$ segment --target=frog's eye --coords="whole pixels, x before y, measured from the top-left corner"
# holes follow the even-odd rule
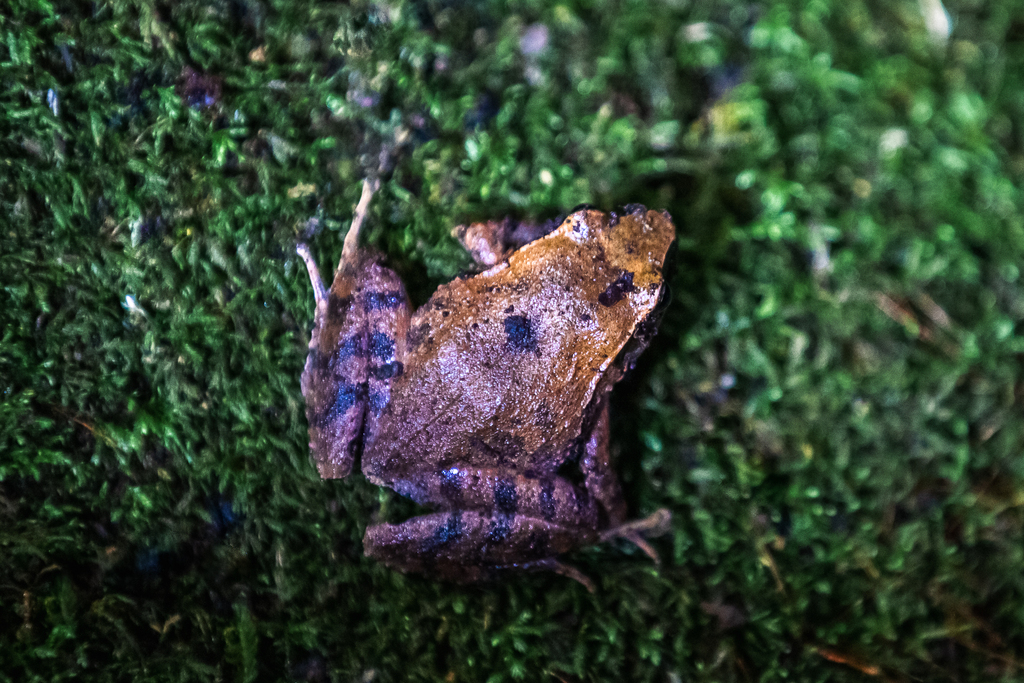
[[[633,283],[634,273],[629,271],[623,271],[617,280],[613,282],[597,297],[600,304],[606,307],[610,307],[622,300],[627,294],[637,291]]]

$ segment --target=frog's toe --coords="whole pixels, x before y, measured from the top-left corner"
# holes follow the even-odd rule
[[[521,571],[549,571],[571,579],[579,583],[583,586],[591,593],[596,593],[596,587],[593,581],[580,571],[571,565],[559,561],[553,557],[533,562],[504,567],[498,569]]]
[[[657,552],[645,538],[650,537],[657,537],[665,534],[671,529],[671,512],[663,507],[645,518],[626,523],[612,528],[601,533],[601,541],[607,541],[617,538],[622,538],[634,544],[657,564],[660,564],[660,558]]]
[[[325,302],[327,297],[327,291],[320,274],[315,260],[307,244],[300,242],[296,246],[296,252],[302,259],[307,269],[314,292],[315,300],[318,306]]]

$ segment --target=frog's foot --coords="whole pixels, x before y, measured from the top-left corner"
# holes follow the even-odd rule
[[[345,237],[339,270],[347,263],[355,263],[359,251],[358,240],[361,227],[365,220],[373,194],[379,189],[380,183],[379,179],[367,179],[363,180],[361,196],[354,211],[352,223]]]
[[[502,261],[507,257],[509,252],[506,248],[506,236],[509,231],[510,219],[506,219],[498,221],[492,220],[488,221],[456,226],[452,229],[451,233],[463,246],[479,266],[486,268],[494,266]]]
[[[374,193],[379,187],[379,180],[364,179],[361,196],[354,213],[352,223],[346,235],[339,270],[347,263],[356,263],[358,251],[358,237],[368,212],[370,202]],[[300,242],[296,245],[296,251],[305,263],[314,292],[315,300],[318,310],[326,305],[328,292],[315,260],[307,244]]]
[[[480,267],[489,268],[505,260],[511,252],[550,233],[562,222],[550,220],[538,223],[520,221],[507,217],[501,220],[492,220],[456,226],[450,232],[463,246]]]
[[[605,542],[617,538],[621,538],[634,544],[656,563],[660,565],[660,558],[657,552],[647,541],[645,536],[655,537],[663,535],[670,530],[671,514],[667,509],[662,508],[645,518],[622,524],[601,533],[601,541]]]
[[[449,511],[414,517],[400,524],[381,523],[368,528],[364,537],[364,553],[395,569],[429,574],[441,579],[463,582],[477,581],[503,569],[528,569],[536,563],[595,541],[597,534],[590,530],[570,527],[523,515],[490,514],[476,511]],[[553,569],[553,564],[542,568]]]
[[[299,242],[296,246],[296,251],[306,265],[314,292],[315,302],[318,308],[322,305],[326,303],[327,296],[327,292],[315,260],[308,246],[304,242]]]
[[[549,558],[533,562],[497,568],[516,571],[549,571],[571,579],[581,584],[591,593],[596,593],[596,586],[587,576],[574,567],[553,558]]]

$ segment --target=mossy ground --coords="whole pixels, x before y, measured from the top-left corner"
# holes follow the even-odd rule
[[[929,35],[917,0],[774,2],[520,2],[72,1],[13,0],[0,13],[0,680],[602,681],[1024,680],[1024,376],[1024,218],[1024,10],[1016,3],[949,2],[953,33],[945,44]],[[360,555],[365,525],[399,502],[359,477],[322,483],[309,461],[300,380],[313,296],[293,244],[306,236],[323,263],[334,263],[363,177],[381,165],[386,166],[367,234],[403,275],[416,302],[469,263],[448,232],[454,223],[485,217],[549,218],[586,201],[606,210],[631,201],[670,210],[680,231],[672,298],[660,334],[614,400],[613,444],[634,515],[670,507],[674,531],[655,543],[665,559],[660,569],[626,545],[586,549],[570,559],[597,583],[596,593],[554,575],[513,576],[496,585],[455,587],[390,572]]]

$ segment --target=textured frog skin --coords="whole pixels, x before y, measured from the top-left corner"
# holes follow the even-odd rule
[[[612,531],[648,548],[626,522],[620,487],[608,460],[607,395],[655,331],[654,314],[664,288],[661,269],[675,230],[668,215],[631,204],[620,214],[585,209],[572,213],[557,229],[510,254],[507,259],[477,275],[442,285],[424,306],[412,313],[401,281],[374,254],[358,248],[352,232],[329,292],[323,288],[311,256],[300,247],[318,293],[316,322],[302,379],[313,456],[323,478],[346,477],[361,447],[363,472],[369,480],[437,510],[396,525],[379,523],[366,530],[365,552],[393,567],[458,580],[476,580],[503,568],[549,566],[554,555],[594,542]]]

